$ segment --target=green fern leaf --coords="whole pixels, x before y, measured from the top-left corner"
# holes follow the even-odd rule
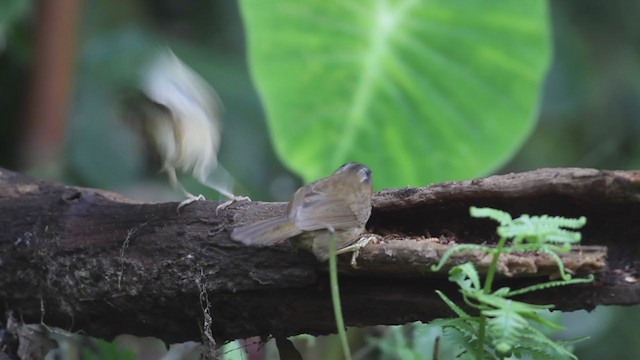
[[[449,272],[449,281],[457,283],[464,293],[464,291],[471,291],[483,289],[482,288],[479,275],[477,271],[472,263],[467,263],[453,267]]]
[[[507,302],[503,308],[484,311],[483,314],[487,316],[487,329],[497,352],[502,355],[508,355],[517,344],[521,333],[528,326],[528,322],[518,312],[511,308],[512,302]]]
[[[437,290],[436,291],[436,292],[441,298],[456,314],[459,318],[466,319],[471,319],[472,317],[468,314],[461,308],[458,306],[443,293],[441,291]]]
[[[441,270],[448,261],[451,256],[456,253],[464,251],[481,251],[485,252],[489,249],[485,246],[474,244],[462,244],[451,248],[446,251],[442,256],[439,263],[431,267],[431,270],[435,272]]]
[[[546,352],[548,354],[548,358],[567,359],[578,359],[562,342],[557,342],[553,341],[533,326],[529,326],[521,335],[521,341],[519,346],[524,349]]]
[[[536,284],[520,289],[509,292],[506,297],[510,297],[527,293],[535,291],[543,290],[549,288],[564,286],[583,283],[588,283],[594,281],[595,277],[592,273],[586,278],[574,278],[570,280],[562,280],[552,281],[544,283]]]
[[[512,222],[512,218],[510,214],[506,212],[497,209],[489,208],[479,208],[471,206],[470,209],[470,215],[475,218],[489,218],[494,220],[498,222],[503,225],[508,224]]]

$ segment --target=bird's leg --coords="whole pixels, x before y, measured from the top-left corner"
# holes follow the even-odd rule
[[[226,196],[231,200],[228,200],[224,202],[216,207],[216,216],[220,210],[224,209],[230,205],[236,202],[241,201],[250,201],[252,200],[248,197],[244,196],[236,196],[234,195],[231,197]]]
[[[227,190],[221,186],[208,181],[206,182],[202,182],[203,184],[219,193],[224,196],[230,200],[224,202],[216,207],[216,216],[220,210],[224,209],[230,205],[236,202],[243,201],[251,201],[250,197],[242,196],[237,196]]]
[[[184,193],[188,197],[178,205],[177,210],[178,214],[180,211],[180,209],[196,201],[205,200],[205,198],[202,194],[196,195],[198,196],[192,194],[185,189],[183,185],[179,182],[174,168],[166,165],[165,170],[168,176],[170,182],[173,187],[178,189]]]
[[[202,194],[196,195],[198,196],[188,193],[189,198],[188,198],[184,200],[179,204],[177,208],[177,212],[179,213],[181,208],[190,204],[196,201],[206,200],[204,196]]]
[[[358,267],[356,259],[359,255],[360,249],[366,246],[371,240],[375,240],[377,237],[374,235],[370,236],[364,236],[359,239],[353,244],[338,250],[337,250],[336,254],[340,254],[348,252],[353,252],[351,261],[350,263],[353,268],[357,268]]]

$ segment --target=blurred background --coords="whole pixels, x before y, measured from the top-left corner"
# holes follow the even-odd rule
[[[300,184],[300,180],[281,165],[273,152],[262,108],[248,71],[242,21],[237,2],[218,0],[147,0],[127,1],[71,0],[58,2],[1,0],[0,5],[0,167],[60,181],[68,184],[116,191],[137,199],[154,201],[183,200],[182,194],[170,188],[158,164],[149,161],[142,143],[123,122],[120,104],[125,93],[139,85],[141,69],[158,50],[167,45],[186,63],[213,85],[224,103],[222,144],[219,161],[240,185],[240,193],[262,201],[286,200]],[[640,39],[640,0],[603,2],[595,0],[573,0],[550,2],[554,47],[554,56],[543,90],[543,99],[536,129],[524,146],[500,172],[522,171],[543,167],[591,167],[605,169],[636,169],[640,167]],[[635,329],[640,321],[638,308],[607,307],[590,314],[583,312],[561,315],[568,330],[561,337],[592,335],[590,339],[575,346],[580,359],[640,359],[640,334]],[[433,335],[416,324],[405,328],[375,328],[361,333],[375,340],[362,341],[362,358],[393,358],[398,349],[418,350],[433,343]],[[308,347],[330,351],[333,342],[324,338],[303,341]],[[217,197],[187,177],[182,180],[188,188],[209,198]]]

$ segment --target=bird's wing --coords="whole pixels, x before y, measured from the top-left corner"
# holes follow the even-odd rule
[[[260,246],[266,246],[276,244],[301,233],[301,230],[298,228],[285,217],[278,217],[271,219],[257,222],[241,226],[234,228],[231,234],[232,239],[244,243],[245,245]]]
[[[291,203],[289,217],[292,222],[296,224],[298,228],[307,231],[326,229],[339,229],[359,226],[361,225],[354,212],[344,198],[335,195],[335,192],[324,192],[320,189],[310,188],[303,188],[294,194],[294,198]]]

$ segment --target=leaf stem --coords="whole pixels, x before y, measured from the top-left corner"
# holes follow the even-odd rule
[[[495,275],[497,267],[497,263],[500,256],[504,251],[504,246],[506,242],[507,238],[505,237],[501,237],[498,243],[493,251],[493,256],[492,261],[488,269],[483,290],[484,294],[490,294],[492,289],[493,282]]]
[[[328,241],[329,249],[329,262],[330,286],[336,324],[344,355],[346,360],[351,360],[351,354],[346,333],[342,311],[341,304],[338,281],[337,266],[336,241],[334,233]]]
[[[483,291],[486,294],[490,294],[492,289],[493,281],[494,280],[497,267],[497,263],[500,256],[503,252],[507,237],[501,237],[498,243],[493,251],[493,256],[492,261],[488,269],[484,284]],[[478,351],[477,355],[479,359],[482,359],[483,355],[484,344],[486,336],[486,317],[483,315],[481,315],[479,324],[478,345]]]
[[[483,315],[480,316],[479,326],[478,341],[478,345],[476,357],[478,359],[483,359],[484,342],[485,342],[486,317]]]

